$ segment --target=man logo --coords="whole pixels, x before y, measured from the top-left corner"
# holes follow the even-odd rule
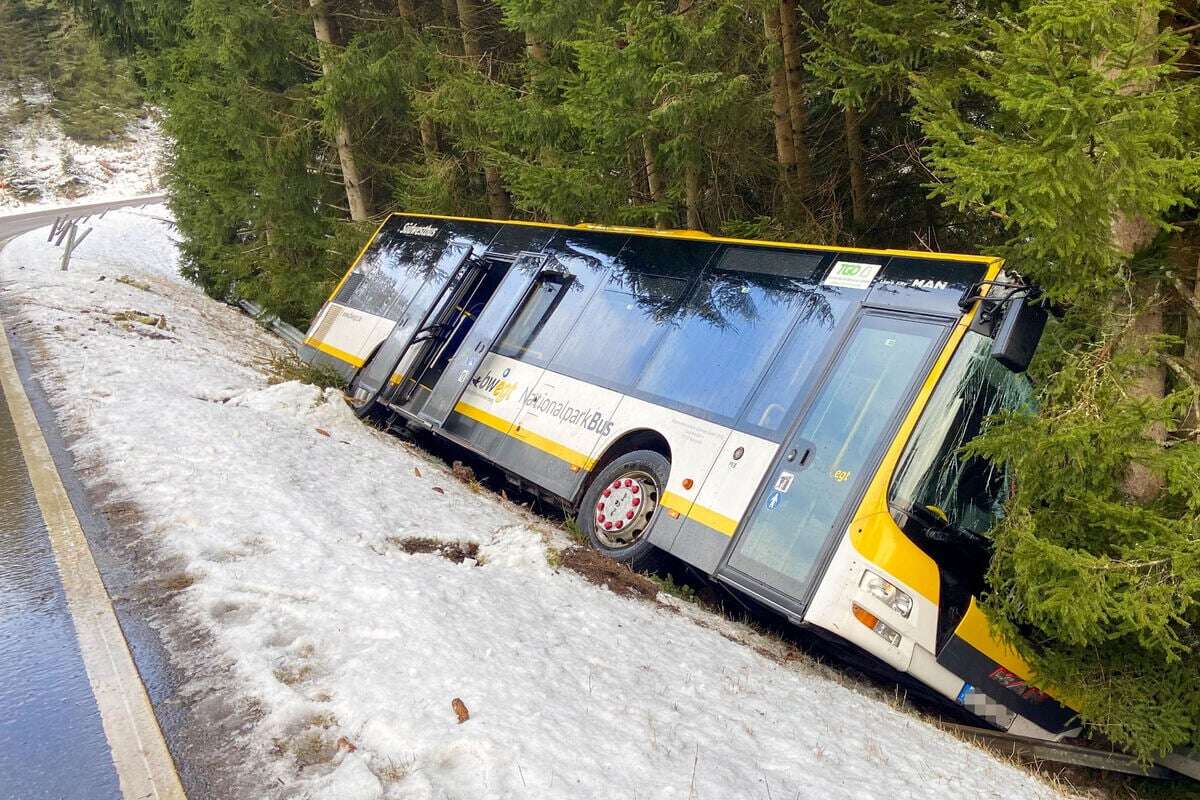
[[[912,281],[912,287],[929,291],[939,291],[948,289],[948,282],[940,280],[931,280],[917,279]]]
[[[436,235],[438,231],[438,227],[431,225],[422,225],[410,222],[405,224],[401,229],[399,233],[425,237],[432,237]]]

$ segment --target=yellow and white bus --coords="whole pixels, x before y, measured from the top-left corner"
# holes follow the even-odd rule
[[[851,643],[1012,734],[1055,740],[1075,731],[1074,712],[1030,683],[1030,667],[996,638],[976,601],[989,556],[986,534],[1000,509],[1007,483],[1001,471],[960,451],[993,413],[1028,403],[1029,391],[1021,374],[1041,334],[1044,313],[1002,280],[997,258],[813,246],[725,239],[691,233],[396,214],[385,221],[315,318],[305,340],[309,359],[338,367],[349,381],[348,396],[359,415],[381,412],[469,448],[526,486],[574,508],[580,527],[598,551],[633,564],[661,549],[804,626]]]

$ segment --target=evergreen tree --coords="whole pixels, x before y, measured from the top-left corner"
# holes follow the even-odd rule
[[[1147,758],[1183,744],[1200,745],[1200,446],[1181,422],[1194,397],[1200,363],[1180,363],[1178,341],[1168,329],[1155,338],[1140,335],[1147,310],[1165,304],[1157,286],[1172,272],[1161,251],[1186,246],[1176,223],[1200,185],[1200,166],[1194,153],[1195,91],[1175,65],[1183,42],[1169,30],[1156,31],[1165,4],[1136,0],[1041,0],[978,31],[970,46],[975,57],[955,71],[927,79],[917,88],[918,117],[930,138],[928,157],[938,179],[933,191],[960,210],[996,217],[1010,236],[1004,247],[1010,266],[1037,280],[1054,299],[1072,304],[1067,317],[1043,351],[1041,369],[1046,378],[1041,414],[1011,416],[975,445],[976,451],[1008,464],[1017,480],[1008,515],[996,531],[988,605],[1005,632],[1034,665],[1039,680],[1071,700],[1089,726]],[[1136,391],[1146,372],[1165,362],[1178,364],[1184,378],[1155,395]],[[1156,248],[1145,236],[1134,253],[1122,228],[1134,219],[1159,235]],[[1153,477],[1154,492],[1132,492],[1127,478],[1134,467]]]

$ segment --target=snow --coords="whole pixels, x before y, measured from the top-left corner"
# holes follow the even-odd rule
[[[26,92],[26,102],[35,108],[25,121],[12,125],[6,138],[0,142],[0,212],[34,210],[85,200],[89,202],[130,197],[158,191],[158,177],[166,148],[166,139],[160,130],[152,109],[146,117],[134,120],[126,127],[126,141],[100,145],[82,144],[67,137],[49,110],[49,96],[44,93]],[[7,94],[0,101],[0,116],[9,112],[15,100]],[[26,187],[33,196],[23,196],[18,186]]]
[[[417,450],[357,421],[336,392],[292,382],[269,386],[263,365],[284,347],[251,321],[180,279],[165,209],[109,211],[64,273],[57,269],[58,253],[39,231],[17,238],[0,255],[0,307],[9,325],[41,355],[37,366],[86,481],[139,510],[139,534],[167,563],[178,564],[193,582],[179,596],[180,613],[203,630],[213,663],[229,664],[229,676],[190,686],[194,703],[213,698],[258,710],[248,736],[258,757],[254,765],[282,797],[375,800],[379,798],[1057,798],[1060,792],[1036,778],[805,662],[780,663],[747,644],[753,634],[695,608],[623,598],[547,561],[547,550],[561,545],[562,534],[516,506],[461,482]],[[402,551],[396,539],[415,536],[480,544],[480,565]],[[166,317],[164,329],[113,317],[129,310]],[[459,697],[471,716],[460,725],[451,704]],[[180,648],[173,657],[193,661],[200,656]]]

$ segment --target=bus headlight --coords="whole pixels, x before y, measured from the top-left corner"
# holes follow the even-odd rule
[[[907,619],[911,613],[913,605],[912,597],[899,589],[894,585],[877,574],[869,570],[865,570],[860,581],[860,586],[874,596],[881,600],[894,611]]]

